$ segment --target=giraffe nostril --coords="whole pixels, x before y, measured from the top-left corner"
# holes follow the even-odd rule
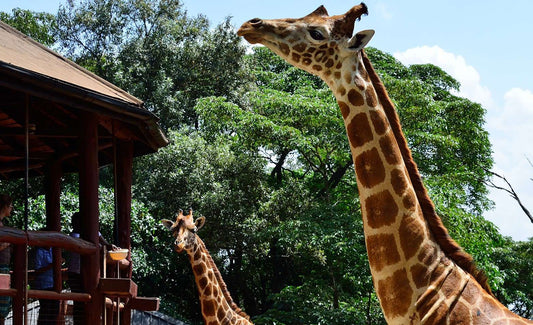
[[[258,18],[253,18],[255,19],[251,19],[249,22],[251,25],[256,26],[262,24],[262,20]]]

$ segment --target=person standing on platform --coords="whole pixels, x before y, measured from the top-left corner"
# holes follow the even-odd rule
[[[9,274],[10,268],[10,264],[12,248],[10,243],[0,243],[0,274]],[[5,218],[10,216],[13,209],[13,204],[12,198],[8,195],[4,194],[0,194],[0,227],[4,226],[3,222]],[[11,306],[11,297],[7,296],[0,296],[0,325],[3,325],[5,319],[9,313]]]
[[[45,290],[54,291],[53,265],[53,252],[52,247],[37,247],[35,253],[35,279],[33,288],[39,290]],[[59,309],[60,305],[58,300],[40,299],[39,300],[40,307],[37,325],[56,324],[59,313]]]

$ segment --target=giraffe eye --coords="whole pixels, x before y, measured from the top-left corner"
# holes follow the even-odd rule
[[[324,40],[325,38],[320,31],[316,30],[310,30],[309,32],[311,37],[316,40]]]

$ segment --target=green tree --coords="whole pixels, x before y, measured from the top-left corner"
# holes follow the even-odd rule
[[[208,96],[237,96],[239,86],[243,83],[244,77],[242,73],[240,60],[244,53],[244,48],[235,34],[228,20],[211,30],[208,21],[203,15],[193,18],[188,17],[179,0],[82,0],[69,2],[67,6],[61,6],[58,15],[57,35],[61,50],[75,61],[145,101],[146,107],[157,114],[161,119],[161,124],[165,129],[176,128],[184,123],[195,125],[196,119],[193,108],[197,98]]]
[[[38,42],[46,46],[51,46],[55,43],[55,39],[53,32],[53,30],[57,27],[56,18],[53,14],[41,12],[35,12],[18,8],[14,8],[11,13],[0,12],[0,20],[15,28],[24,34],[32,38]]]
[[[194,208],[196,215],[204,215],[208,222],[200,234],[217,263],[235,301],[253,317],[256,324],[385,324],[373,288],[366,254],[355,179],[343,122],[331,92],[320,79],[290,66],[265,48],[254,48],[253,53],[246,55],[228,20],[211,30],[205,17],[190,18],[178,0],[73,0],[59,10],[57,32],[51,33],[41,30],[45,35],[57,35],[60,49],[79,63],[144,100],[148,108],[159,115],[171,143],[157,153],[135,160],[132,217],[132,254],[135,265],[134,277],[143,295],[162,297],[161,311],[200,324],[200,309],[193,277],[188,260],[172,251],[172,237],[159,223],[160,219],[173,217],[178,209]],[[367,52],[397,106],[406,137],[438,211],[451,233],[488,273],[497,296],[524,316],[531,317],[531,285],[527,280],[532,264],[531,243],[515,243],[501,236],[493,225],[481,217],[490,204],[484,182],[492,164],[487,133],[483,128],[484,109],[478,104],[451,94],[459,89],[459,83],[441,69],[432,65],[405,66],[386,53],[370,48]],[[103,179],[100,191],[103,234],[109,237],[113,215],[111,181]],[[38,179],[31,188],[31,228],[42,225],[43,200]],[[62,215],[69,216],[77,207],[76,177],[67,182],[62,201]],[[18,184],[3,187],[17,190]],[[18,213],[12,222],[20,222]]]

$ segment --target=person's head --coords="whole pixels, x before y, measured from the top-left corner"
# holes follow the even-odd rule
[[[8,195],[4,194],[0,194],[0,220],[7,216],[10,216],[13,208],[13,202],[12,198]]]

